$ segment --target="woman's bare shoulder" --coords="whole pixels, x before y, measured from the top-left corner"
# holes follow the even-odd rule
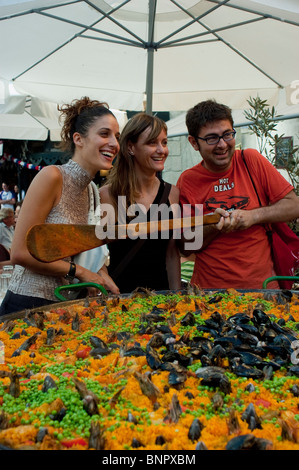
[[[62,174],[60,171],[57,166],[51,165],[52,166],[47,166],[41,169],[37,175],[36,175],[31,184],[35,185],[39,185],[46,181],[47,185],[52,184],[54,184],[60,181],[62,181]]]
[[[51,165],[44,167],[40,172],[41,175],[55,179],[60,179],[62,178],[62,174],[58,167],[54,165]]]
[[[43,168],[34,178],[30,185],[26,194],[26,201],[30,200],[31,204],[36,202],[48,205],[55,205],[59,199],[61,194],[62,181],[62,175],[58,168],[54,166],[48,166]]]

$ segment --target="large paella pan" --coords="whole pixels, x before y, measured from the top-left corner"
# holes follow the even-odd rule
[[[92,298],[65,302],[0,318],[1,353],[0,376],[0,443],[3,448],[48,450],[69,449],[187,451],[203,450],[276,449],[299,449],[298,419],[299,413],[298,359],[299,291],[198,291],[187,289],[186,291],[157,293],[141,290],[129,296]]]

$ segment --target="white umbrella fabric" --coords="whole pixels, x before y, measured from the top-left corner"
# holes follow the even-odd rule
[[[21,96],[19,103],[25,102],[21,112],[6,112],[7,107],[12,108],[9,104],[13,101],[9,98],[6,103],[7,106],[0,105],[0,139],[26,140],[46,141],[49,137],[51,141],[60,141],[61,139],[60,134],[61,128],[57,117],[51,116],[48,111],[53,111],[52,108],[53,103],[42,102],[36,98],[28,98]],[[36,105],[41,106],[44,110],[44,114],[38,114],[42,111],[33,111]]]
[[[0,87],[3,91],[0,103],[0,139],[25,140],[45,141],[49,138],[53,142],[59,142],[61,139],[61,130],[62,122],[60,119],[60,114],[57,108],[57,104],[52,102],[42,100],[38,98],[24,95],[17,93],[12,84],[0,78]],[[127,112],[118,110],[111,109],[118,120],[121,130],[127,121]]]
[[[86,95],[92,98],[106,100],[112,108],[139,111],[146,107],[146,111],[185,111],[203,99],[214,98],[229,105],[232,109],[243,109],[247,104],[247,99],[258,94],[272,105],[277,103],[279,91],[283,87],[292,96],[292,85],[299,80],[299,6],[297,0],[77,0],[0,0],[0,53],[1,75],[8,80],[13,80],[16,90],[44,100],[61,103]]]
[[[60,136],[61,126],[59,122],[59,114],[55,103],[43,101],[37,98],[18,93],[15,89],[12,83],[0,77],[0,139],[27,140],[46,141],[49,137],[51,141],[60,141]]]

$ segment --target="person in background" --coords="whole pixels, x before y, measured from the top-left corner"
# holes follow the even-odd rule
[[[222,288],[261,289],[264,280],[275,275],[265,224],[276,222],[290,221],[299,217],[299,199],[296,195],[292,186],[259,152],[253,149],[244,150],[244,162],[241,151],[235,149],[235,129],[230,108],[211,99],[198,104],[187,112],[186,121],[189,134],[189,141],[194,149],[200,152],[202,159],[200,163],[182,173],[177,182],[180,192],[180,201],[182,205],[190,204],[193,208],[197,204],[203,204],[203,215],[217,212],[222,216],[217,224],[203,228],[203,246],[196,252],[195,264],[191,283],[204,288]],[[255,183],[261,202],[261,208],[251,180],[250,175]],[[278,288],[278,284],[274,282],[268,284],[268,288]],[[184,243],[181,248],[184,255],[190,254],[184,248]]]
[[[11,250],[11,259],[15,267],[6,295],[1,305],[0,315],[49,304],[57,300],[54,293],[56,287],[72,283],[76,279],[82,282],[90,282],[100,284],[113,293],[117,294],[119,290],[107,273],[106,267],[101,267],[97,272],[93,272],[83,266],[75,264],[70,258],[49,263],[40,262],[31,256],[26,245],[26,234],[31,226],[44,223],[87,224],[90,205],[89,186],[100,169],[110,169],[119,149],[119,126],[117,120],[106,104],[84,97],[60,108],[61,114],[64,118],[64,122],[62,130],[62,149],[70,152],[71,158],[66,164],[46,166],[34,178],[26,194],[17,222]]]
[[[0,202],[1,208],[9,208],[13,210],[14,210],[14,206],[16,202],[16,200],[12,192],[10,191],[9,190],[8,186],[4,181],[2,184],[2,190],[0,193]]]
[[[122,223],[130,223],[136,215],[142,214],[145,221],[150,221],[151,215],[155,217],[151,210],[162,201],[166,208],[179,203],[179,193],[178,188],[165,182],[157,176],[164,168],[165,161],[169,152],[167,144],[167,125],[157,117],[151,116],[144,113],[139,113],[130,119],[122,131],[120,139],[120,152],[112,169],[107,178],[107,183],[100,188],[101,203],[114,207],[120,224],[120,213],[121,207],[118,207],[118,198],[124,196],[126,202],[125,206],[126,218]],[[154,240],[149,235],[147,239],[138,238],[113,241],[109,246],[110,254],[110,264],[108,268],[109,273],[116,283],[122,293],[128,293],[139,287],[157,290],[179,289],[181,285],[180,280],[180,260],[177,246],[169,231],[169,236],[164,238],[160,235]],[[130,218],[129,207],[135,208]],[[170,213],[167,211],[168,218]]]
[[[16,203],[19,202],[20,202],[24,199],[25,193],[23,190],[21,192],[18,185],[14,185],[14,192],[13,190],[14,196]]]
[[[6,250],[10,253],[12,243],[14,234],[15,221],[14,210],[9,208],[1,208],[0,211],[0,244],[4,246]]]

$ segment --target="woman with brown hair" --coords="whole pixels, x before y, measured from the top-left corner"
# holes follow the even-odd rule
[[[87,224],[90,204],[90,185],[97,172],[103,169],[110,169],[119,149],[119,126],[117,120],[106,104],[85,97],[70,104],[60,107],[61,115],[65,118],[61,134],[62,138],[62,149],[70,152],[71,158],[66,164],[47,166],[38,173],[32,182],[26,194],[16,226],[11,252],[11,260],[16,266],[6,295],[1,306],[0,315],[25,309],[53,303],[56,299],[54,292],[55,288],[62,285],[71,283],[75,278],[81,282],[90,282],[100,284],[113,293],[119,293],[118,288],[108,275],[104,267],[97,272],[92,272],[80,265],[74,264],[70,258],[50,263],[43,263],[38,261],[30,255],[26,245],[26,233],[34,224],[51,223]]]
[[[169,152],[167,144],[167,125],[157,117],[139,113],[130,119],[122,131],[120,142],[120,151],[115,163],[107,179],[107,184],[100,188],[101,203],[114,208],[115,219],[119,225],[134,222],[134,216],[138,216],[138,221],[150,222],[158,217],[158,208],[165,210],[165,219],[173,216],[172,208],[177,210],[179,198],[178,188],[165,182],[157,176],[164,170],[164,164]],[[170,231],[168,235],[162,234],[150,235],[145,239],[138,237],[134,239],[130,238],[117,240],[109,245],[110,253],[110,263],[108,271],[122,293],[128,293],[139,287],[157,290],[180,289],[180,261],[178,249]]]

